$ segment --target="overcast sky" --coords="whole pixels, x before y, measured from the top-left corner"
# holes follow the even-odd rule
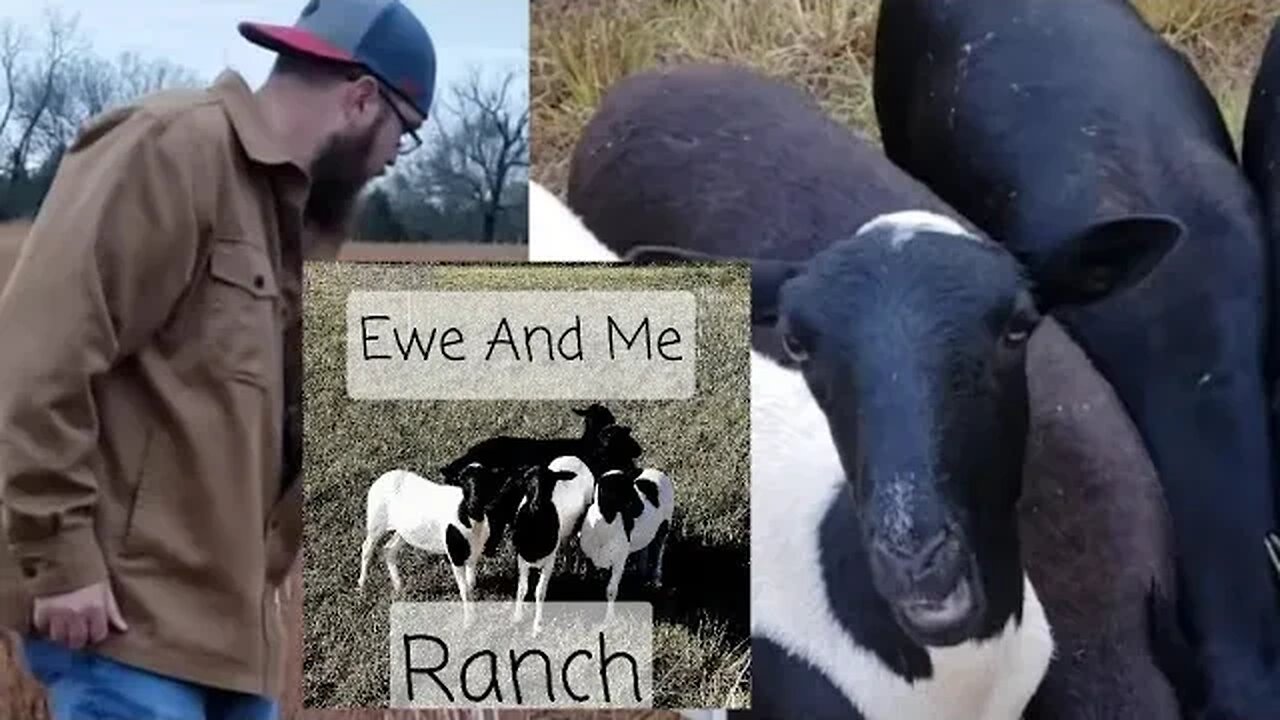
[[[163,57],[187,67],[208,81],[228,66],[241,72],[253,88],[263,81],[275,55],[244,40],[235,27],[241,19],[292,25],[306,0],[46,0],[5,0],[0,20],[13,19],[39,38],[47,7],[79,16],[78,29],[97,55],[113,58],[125,51],[134,51],[146,58]],[[528,0],[403,0],[419,17],[431,35],[437,52],[437,98],[445,95],[450,84],[465,77],[469,65],[479,66],[488,77],[502,70],[515,70],[521,100],[527,102],[528,72]]]

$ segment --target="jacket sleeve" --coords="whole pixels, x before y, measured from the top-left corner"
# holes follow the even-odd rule
[[[0,476],[0,496],[6,540],[22,571],[25,589],[34,597],[70,591],[106,579],[107,573],[94,528],[100,428],[93,390],[96,378],[136,351],[164,322],[192,276],[199,250],[200,228],[193,182],[199,173],[185,158],[195,157],[181,130],[138,109],[126,108],[106,114],[81,133],[64,158],[0,296]]]

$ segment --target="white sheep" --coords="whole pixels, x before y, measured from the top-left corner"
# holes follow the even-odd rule
[[[358,591],[362,593],[367,579],[368,567],[376,543],[388,530],[394,533],[384,547],[386,566],[396,595],[400,594],[403,586],[396,562],[397,553],[405,543],[428,553],[447,555],[464,607],[464,623],[471,623],[470,595],[474,588],[476,564],[489,534],[489,527],[485,517],[485,492],[495,484],[485,482],[483,477],[488,471],[477,463],[463,469],[459,486],[437,483],[407,470],[397,469],[384,473],[368,488],[366,508],[366,534],[362,546]]]
[[[519,573],[517,592],[514,604],[513,623],[522,620],[530,568],[538,568],[539,577],[535,592],[535,614],[533,629],[535,635],[540,631],[543,605],[547,589],[560,548],[578,527],[594,494],[595,479],[587,465],[578,457],[561,455],[546,465],[531,467],[526,477],[530,482],[526,497],[521,501],[512,524],[512,543],[516,551]]]
[[[617,262],[619,258],[599,241],[585,226],[579,217],[549,191],[536,182],[529,182],[529,225],[530,231],[528,255],[530,262]]]
[[[607,602],[606,621],[613,616],[613,608],[627,558],[633,553],[646,549],[658,537],[655,585],[660,587],[665,546],[672,519],[674,503],[674,486],[669,476],[658,470],[650,468],[642,470],[611,470],[603,473],[597,483],[592,505],[588,509],[578,538],[584,554],[597,568],[611,570],[611,577],[606,592]]]

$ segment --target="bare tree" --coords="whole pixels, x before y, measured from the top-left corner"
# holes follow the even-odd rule
[[[87,57],[76,64],[72,84],[80,102],[83,114],[87,117],[92,117],[106,110],[121,99],[121,84],[118,68],[103,59],[95,57]]]
[[[25,77],[18,80],[17,107],[16,117],[24,124],[16,144],[10,152],[9,177],[11,182],[25,177],[28,155],[41,123],[50,107],[66,101],[67,67],[84,48],[81,40],[77,35],[77,18],[64,16],[55,11],[46,11],[47,42],[43,57]]]
[[[26,46],[26,36],[22,29],[11,19],[7,19],[0,24],[0,71],[3,75],[4,86],[6,98],[3,112],[0,116],[0,149],[3,149],[8,125],[17,105],[19,59]]]
[[[497,83],[486,86],[478,70],[473,69],[465,80],[451,88],[452,101],[441,100],[435,116],[432,146],[425,158],[425,169],[436,198],[448,205],[450,199],[466,199],[478,210],[482,221],[482,242],[493,242],[501,213],[511,208],[509,201],[511,184],[527,174],[529,163],[529,110],[527,102],[510,96],[515,74],[507,71]],[[451,125],[444,120],[448,116],[455,122]]]
[[[118,58],[116,72],[120,82],[120,99],[125,100],[138,97],[164,89],[183,87],[195,87],[203,81],[188,69],[162,58],[145,59],[134,53],[124,53]]]
[[[30,41],[33,37],[12,20],[0,21],[0,103],[0,173],[0,219],[30,214],[39,206],[67,146],[88,120],[114,106],[162,88],[197,85],[201,80],[187,69],[166,60],[146,60],[134,54],[123,54],[113,62],[91,54],[88,41],[79,34],[77,17],[46,11],[40,47]]]
[[[113,63],[91,55],[78,57],[68,64],[50,99],[41,128],[43,151],[53,153],[68,145],[86,121],[115,106],[156,91],[177,87],[195,87],[201,80],[189,70],[164,59],[145,60],[132,53],[124,53]]]

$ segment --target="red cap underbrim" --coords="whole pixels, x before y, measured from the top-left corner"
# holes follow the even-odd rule
[[[241,22],[238,27],[241,34],[250,42],[278,52],[300,53],[327,59],[350,62],[356,62],[351,54],[338,48],[308,32],[294,27],[248,22]]]

